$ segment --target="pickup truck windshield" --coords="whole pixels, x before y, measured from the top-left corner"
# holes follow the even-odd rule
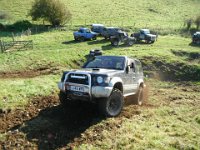
[[[84,68],[98,68],[109,69],[120,70],[124,70],[125,60],[125,58],[123,57],[107,56],[96,56],[98,57],[94,57],[96,58],[92,60],[87,62],[83,67]]]

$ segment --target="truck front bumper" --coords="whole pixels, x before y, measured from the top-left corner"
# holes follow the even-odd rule
[[[102,98],[109,97],[111,93],[113,88],[111,87],[107,87],[97,86],[93,86],[91,90],[91,93],[93,97],[98,98]]]
[[[67,93],[69,97],[70,98],[75,99],[79,99],[81,100],[84,96],[84,100],[87,99],[91,100],[95,98],[104,98],[109,97],[113,89],[112,87],[106,86],[108,87],[99,86],[95,86],[89,87],[84,85],[67,83],[59,82],[58,84],[58,88],[62,91]],[[73,91],[69,89],[71,88],[67,88],[65,87],[70,87],[71,86],[83,87],[84,88],[84,92]]]

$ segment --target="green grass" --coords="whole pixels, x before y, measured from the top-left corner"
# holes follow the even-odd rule
[[[174,62],[178,61],[188,63],[188,60],[184,57],[177,56],[173,54],[171,50],[177,51],[182,50],[180,51],[195,52],[199,53],[199,47],[190,46],[191,39],[177,36],[159,36],[159,39],[153,44],[136,44],[131,47],[127,47],[122,45],[117,48],[111,46],[109,41],[106,41],[99,37],[96,41],[74,42],[71,30],[67,32],[59,31],[53,31],[34,35],[28,37],[24,36],[21,38],[16,38],[19,40],[33,40],[34,45],[34,49],[32,50],[13,52],[0,54],[0,71],[10,71],[32,69],[38,68],[42,66],[47,66],[51,67],[62,66],[68,68],[72,68],[77,67],[77,63],[82,63],[86,60],[86,56],[89,52],[89,50],[93,49],[98,48],[103,50],[104,54],[109,55],[127,55],[139,58],[143,58],[149,56],[151,56],[155,58],[164,59],[168,62]],[[8,37],[4,37],[3,40],[12,40]],[[194,64],[198,64],[197,62],[193,62]]]
[[[0,79],[0,109],[12,109],[21,108],[26,105],[29,100],[34,97],[41,96],[46,96],[50,95],[56,91],[57,91],[57,83],[59,80],[59,76],[53,75],[48,75],[44,76],[41,76],[33,78],[22,79],[18,78],[10,79]]]
[[[133,109],[142,113],[135,115],[133,110],[131,117],[114,118],[108,119],[96,125],[89,128],[81,137],[84,141],[85,137],[88,140],[75,148],[79,149],[167,149],[194,149],[196,150],[200,148],[200,143],[199,116],[200,112],[199,107],[199,98],[193,99],[189,99],[195,94],[193,91],[187,92],[182,91],[180,87],[175,90],[174,89],[177,85],[173,83],[167,82],[161,82],[154,80],[150,80],[151,91],[148,103],[155,105],[152,107],[144,106],[137,109],[133,107]],[[185,95],[183,99],[172,101],[166,97],[171,95],[164,95],[164,93],[174,94],[174,96],[178,96]],[[96,135],[96,132],[100,130],[101,132]],[[199,97],[200,95],[199,93],[195,96]],[[93,140],[92,144],[90,144],[90,140]]]
[[[161,82],[154,80],[149,80],[152,86],[149,102],[153,107],[142,106],[137,109],[140,113],[136,115],[131,115],[131,117],[122,116],[118,118],[113,118],[107,119],[89,128],[81,134],[81,139],[85,137],[89,140],[76,147],[78,149],[177,149],[200,149],[200,132],[199,128],[200,124],[199,100],[200,94],[192,90],[188,86],[189,92],[184,92],[184,86],[179,87],[181,83]],[[98,48],[102,49],[105,55],[127,55],[141,59],[146,65],[144,68],[152,65],[154,61],[159,61],[176,66],[176,64],[181,63],[188,66],[196,66],[200,67],[199,59],[191,59],[190,54],[199,53],[199,47],[189,45],[191,42],[191,38],[186,38],[176,35],[159,36],[158,41],[151,45],[145,44],[136,44],[131,47],[120,46],[116,48],[111,46],[109,41],[98,38],[97,41],[74,42],[72,34],[72,29],[68,31],[56,31],[44,32],[28,36],[17,37],[18,40],[33,40],[34,44],[33,50],[20,51],[4,53],[0,53],[0,73],[5,72],[32,70],[44,67],[51,68],[59,68],[60,73],[63,69],[79,68],[82,63],[86,60],[86,56],[89,52],[89,50]],[[73,29],[93,23],[103,23],[109,26],[128,26],[129,29],[148,27],[164,33],[171,33],[182,28],[184,19],[200,14],[200,1],[196,0],[168,0],[164,1],[156,0],[147,1],[143,0],[108,1],[104,0],[100,1],[84,0],[63,0],[72,12],[73,18],[71,23]],[[0,109],[8,109],[23,108],[32,97],[43,96],[47,96],[58,91],[56,82],[60,79],[60,75],[51,75],[39,76],[32,78],[12,78],[0,79]],[[10,24],[18,20],[27,19],[31,19],[26,17],[28,10],[30,9],[32,0],[28,1],[22,0],[0,0],[0,9],[9,12],[12,18],[5,23]],[[11,33],[5,32],[0,32],[0,38],[6,41],[11,41]],[[199,87],[200,82],[187,82]],[[5,136],[0,133],[0,140],[4,140]],[[33,22],[37,24],[42,22]],[[98,135],[95,134],[100,130]]]
[[[169,30],[180,29],[183,25],[184,20],[194,16],[199,15],[200,11],[199,9],[200,3],[198,0],[169,0],[165,1],[155,0],[148,1],[142,0],[133,0],[135,1],[125,0],[124,1],[118,0],[114,1],[108,0],[97,1],[89,0],[62,0],[68,7],[71,11],[73,18],[70,24],[75,25],[83,25],[87,24],[88,25],[94,23],[103,23],[107,25],[115,26],[127,26],[139,28],[149,27],[150,28],[155,28],[161,30]],[[27,0],[18,0],[14,1],[10,0],[0,0],[0,9],[9,12],[12,18],[8,22],[13,22],[19,20],[26,19],[30,19],[30,17],[27,18],[27,14],[31,7],[33,0],[25,1]]]

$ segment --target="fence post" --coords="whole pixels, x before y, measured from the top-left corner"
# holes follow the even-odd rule
[[[1,51],[3,54],[4,50],[4,45],[2,40],[0,38],[0,45]]]
[[[12,37],[13,43],[15,41],[14,37],[14,33],[12,31]]]
[[[0,40],[0,45],[1,51],[3,54],[3,48],[1,38]]]

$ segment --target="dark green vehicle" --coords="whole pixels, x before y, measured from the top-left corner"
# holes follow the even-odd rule
[[[192,38],[192,42],[193,44],[197,44],[200,45],[200,32],[197,32],[193,34]]]
[[[116,34],[116,35],[110,37],[111,45],[116,46],[117,46],[122,43],[123,44],[127,45],[128,46],[132,46],[135,42],[136,44],[136,39],[133,37],[129,37],[127,33],[122,31],[118,31]]]

